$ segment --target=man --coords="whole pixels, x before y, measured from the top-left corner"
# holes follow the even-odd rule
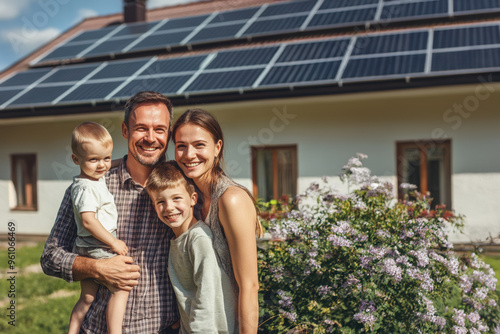
[[[169,133],[173,114],[170,100],[157,92],[143,91],[134,96],[125,104],[125,114],[122,130],[123,137],[128,140],[128,153],[121,162],[119,167],[110,170],[106,176],[106,183],[114,198],[118,213],[118,223],[117,238],[124,241],[130,250],[128,256],[117,256],[110,259],[97,260],[75,255],[72,251],[76,233],[76,228],[69,187],[62,202],[53,228],[45,246],[41,261],[43,271],[48,275],[59,277],[69,282],[91,278],[130,292],[123,324],[123,333],[145,334],[152,333],[175,333],[179,317],[176,302],[167,271],[167,263],[170,241],[173,236],[172,230],[160,222],[157,216],[144,186],[149,175],[155,166],[164,160],[169,138]],[[105,287],[101,286],[81,328],[80,333],[105,334],[106,330],[105,310],[110,293]]]

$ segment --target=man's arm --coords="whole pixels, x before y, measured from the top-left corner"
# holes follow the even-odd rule
[[[124,290],[131,290],[134,286],[138,284],[139,272],[139,266],[131,265],[134,259],[124,256],[117,256],[110,259],[97,260],[79,256],[72,252],[73,247],[77,234],[76,224],[74,218],[73,208],[71,198],[71,186],[66,191],[64,196],[52,230],[46,242],[40,262],[43,270],[45,274],[65,279],[67,282],[77,281],[88,278],[94,278],[103,282]]]

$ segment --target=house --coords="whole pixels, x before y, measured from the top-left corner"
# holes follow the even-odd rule
[[[433,205],[441,203],[466,216],[465,234],[452,233],[453,242],[482,242],[500,235],[500,4],[496,1],[460,0],[329,0],[285,1],[259,0],[237,1],[215,0],[145,11],[143,1],[125,1],[125,13],[87,19],[0,74],[0,162],[0,213],[5,222],[0,228],[0,233],[7,233],[7,221],[15,221],[18,235],[45,235],[49,233],[65,190],[78,170],[71,160],[70,133],[75,126],[85,120],[97,121],[107,127],[115,140],[114,157],[120,157],[127,152],[126,141],[120,136],[124,102],[138,90],[155,90],[171,97],[176,115],[191,107],[202,107],[214,114],[223,126],[227,146],[225,154],[228,174],[253,192],[256,197],[268,200],[286,194],[292,196],[305,190],[311,182],[326,176],[344,190],[337,178],[348,158],[359,152],[367,154],[366,166],[376,175],[395,184],[412,183],[434,198]],[[403,196],[402,190],[395,186],[395,195]]]

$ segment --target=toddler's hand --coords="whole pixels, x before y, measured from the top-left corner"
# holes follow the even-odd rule
[[[124,242],[118,239],[114,239],[116,240],[111,244],[111,249],[116,253],[119,255],[126,255],[128,252],[128,248]]]

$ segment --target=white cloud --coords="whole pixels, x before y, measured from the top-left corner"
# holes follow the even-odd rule
[[[203,0],[149,0],[146,2],[148,10],[149,9],[161,7],[171,6],[188,3],[201,1]]]
[[[13,19],[19,17],[19,16],[24,9],[28,7],[29,3],[29,0],[0,0],[0,20],[8,20]]]
[[[78,20],[82,20],[90,17],[94,17],[99,15],[96,10],[83,8],[84,9],[79,9],[78,14]]]
[[[61,30],[51,27],[40,30],[25,28],[14,29],[2,31],[0,38],[7,43],[2,44],[5,44],[9,46],[16,54],[20,55],[24,55],[32,51],[48,42],[52,40],[56,37],[61,34]]]

